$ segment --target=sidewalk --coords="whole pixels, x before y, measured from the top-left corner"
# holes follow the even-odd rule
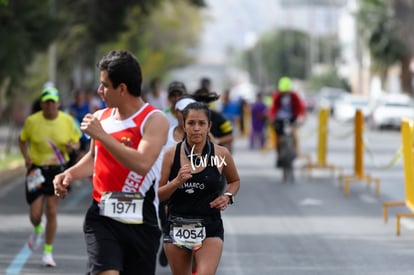
[[[17,141],[18,135],[18,130],[16,129],[10,130],[8,125],[0,125],[0,158],[2,159],[6,157],[6,153],[10,153],[14,154],[19,153],[18,145]],[[25,173],[25,169],[23,164],[12,164],[8,169],[4,168],[5,169],[0,169],[0,184],[5,183],[19,175]]]

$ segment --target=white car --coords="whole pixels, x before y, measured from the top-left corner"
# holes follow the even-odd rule
[[[365,118],[369,116],[371,110],[368,97],[350,94],[341,96],[336,102],[334,106],[333,117],[337,120],[343,122],[350,122],[354,120],[355,114],[357,110],[360,110]]]
[[[400,128],[401,124],[401,119],[404,118],[414,119],[414,103],[412,99],[408,95],[402,94],[388,94],[380,99],[377,105],[374,109],[370,118],[370,125],[374,128],[380,129],[385,127],[396,128]]]

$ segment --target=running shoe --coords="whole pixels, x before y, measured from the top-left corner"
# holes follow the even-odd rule
[[[48,267],[54,267],[56,266],[56,262],[55,262],[51,253],[44,253],[42,259],[44,265]]]
[[[28,247],[33,251],[35,250],[41,245],[42,241],[42,233],[37,233],[33,232],[29,237],[28,242]]]

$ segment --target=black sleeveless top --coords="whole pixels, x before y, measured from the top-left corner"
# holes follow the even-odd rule
[[[210,144],[211,148],[211,154],[201,156],[208,158],[206,167],[200,172],[192,174],[192,178],[181,185],[172,195],[169,200],[168,207],[170,215],[174,216],[191,217],[221,217],[220,210],[210,207],[209,203],[222,194],[225,187],[225,182],[223,177],[220,173],[212,158],[214,158],[214,145]],[[169,179],[171,181],[176,177],[181,166],[180,159],[182,142],[177,144]]]

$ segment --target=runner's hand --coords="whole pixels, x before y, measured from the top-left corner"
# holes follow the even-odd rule
[[[227,204],[228,205],[230,200],[228,196],[224,195],[221,195],[216,198],[216,199],[209,203],[211,208],[215,208],[223,211],[224,210],[227,208]]]
[[[63,198],[67,195],[68,191],[68,188],[72,180],[72,176],[68,173],[65,173],[65,172],[55,176],[53,182],[55,193],[56,196],[62,198]]]
[[[80,128],[84,133],[95,139],[99,139],[98,138],[101,134],[105,132],[102,127],[100,122],[96,117],[91,114],[86,114],[83,119],[81,123]]]
[[[188,164],[184,164],[180,169],[177,175],[176,179],[180,184],[180,185],[188,180],[192,177],[191,170],[191,166]]]

